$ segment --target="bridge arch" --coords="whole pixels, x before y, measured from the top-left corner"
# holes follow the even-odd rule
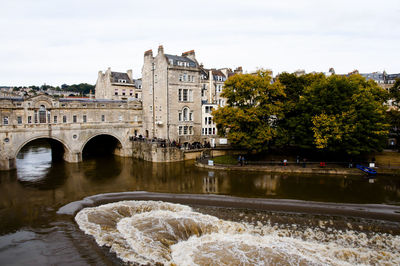
[[[82,145],[80,149],[80,154],[81,152],[82,156],[86,156],[90,153],[89,149],[93,149],[97,140],[97,143],[104,144],[106,141],[106,146],[104,147],[99,147],[101,148],[105,148],[96,151],[102,153],[104,152],[109,153],[120,156],[126,156],[125,152],[124,151],[126,148],[124,144],[124,140],[123,142],[120,137],[112,133],[108,132],[100,132],[102,133],[98,133],[94,134],[88,138],[87,139]]]
[[[30,143],[40,139],[47,140],[51,147],[52,152],[52,156],[53,158],[62,159],[66,161],[70,161],[71,154],[71,150],[68,144],[63,140],[53,136],[44,135],[40,136],[41,135],[33,137],[32,137],[26,140],[22,143],[18,145],[16,150],[14,152],[13,158],[16,158],[22,149],[24,147]]]

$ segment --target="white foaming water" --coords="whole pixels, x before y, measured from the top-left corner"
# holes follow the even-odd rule
[[[256,227],[245,223],[238,223],[221,220],[216,217],[195,212],[187,206],[162,202],[148,201],[124,201],[81,210],[75,218],[81,230],[88,234],[92,235],[100,246],[109,246],[123,261],[141,264],[212,265],[334,265],[373,264],[400,265],[400,237],[377,233],[371,236],[353,231],[343,231],[331,230],[326,232],[316,228],[310,228],[304,231],[298,230],[294,227],[284,228],[259,223]]]

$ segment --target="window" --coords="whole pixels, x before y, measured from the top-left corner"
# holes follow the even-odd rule
[[[179,77],[179,81],[183,81],[183,74],[180,74]]]
[[[86,123],[87,121],[87,116],[85,115],[83,115],[83,123]]]
[[[183,129],[183,134],[186,135],[188,134],[188,126],[184,126]]]
[[[73,115],[73,123],[77,123],[77,116],[75,115]]]
[[[182,112],[179,112],[178,115],[178,121],[182,121]]]
[[[39,119],[40,123],[46,123],[46,109],[44,105],[41,105],[39,111]]]
[[[187,89],[183,89],[183,99],[181,100],[185,101],[188,101],[188,90]]]
[[[31,124],[32,122],[32,116],[28,116],[28,124]]]
[[[205,109],[205,113],[211,113],[213,109],[213,107],[211,106],[206,106]]]
[[[190,112],[189,115],[189,121],[193,121],[193,112]]]
[[[38,118],[37,111],[34,111],[34,123],[38,123]]]
[[[17,117],[17,122],[18,124],[22,124],[22,117],[20,116]]]
[[[150,105],[150,112],[154,111],[153,110],[153,107],[154,106]]]
[[[213,129],[213,135],[215,135],[215,126]]]
[[[130,90],[130,96],[133,96],[133,90]],[[137,97],[136,96],[136,98],[137,98]]]
[[[188,121],[188,111],[189,109],[188,108],[184,108],[183,111],[183,121]]]
[[[9,123],[9,119],[8,116],[4,116],[3,120],[3,124],[6,125],[10,124]]]
[[[124,79],[119,79],[118,82],[121,83],[125,83],[128,82]]]
[[[188,101],[192,102],[193,100],[193,90],[185,89],[179,89],[178,92],[178,100],[181,101],[188,102]]]
[[[54,116],[53,119],[53,121],[56,125],[57,121],[57,116]]]
[[[122,95],[125,96],[126,94],[126,90],[124,88],[122,91]]]
[[[193,133],[193,127],[191,126],[189,126],[189,135],[192,135]]]
[[[122,115],[119,115],[119,121],[122,121]]]
[[[67,123],[67,116],[65,114],[63,117],[63,123]]]
[[[118,89],[115,89],[114,94],[116,97],[118,94]]]
[[[135,98],[138,98],[138,93],[135,93]]]
[[[210,136],[212,133],[211,129],[212,130],[213,129],[209,128],[208,129],[209,132],[208,132]]]
[[[101,115],[101,121],[104,122],[105,120],[105,115]]]

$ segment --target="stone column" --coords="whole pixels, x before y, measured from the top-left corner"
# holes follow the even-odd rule
[[[79,152],[73,152],[65,151],[63,159],[67,162],[72,163],[77,163],[82,161],[82,154]]]
[[[17,169],[16,168],[16,158],[1,158],[0,161],[0,171],[9,170]]]

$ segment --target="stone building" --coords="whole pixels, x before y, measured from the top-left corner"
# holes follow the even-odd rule
[[[217,145],[216,140],[219,138],[217,128],[215,123],[213,120],[212,111],[217,109],[226,105],[226,99],[223,97],[221,95],[223,89],[224,83],[226,79],[233,75],[238,73],[242,73],[242,69],[243,68],[239,67],[234,71],[228,68],[216,69],[206,69],[201,66],[200,78],[202,109],[202,142],[207,141],[211,142],[212,146]]]
[[[98,99],[126,100],[131,99],[141,99],[141,79],[134,80],[132,76],[132,70],[128,70],[126,73],[118,72],[112,72],[110,67],[105,72],[99,71],[95,89],[95,97]]]
[[[181,56],[175,55],[165,54],[162,46],[159,46],[157,55],[153,56],[152,50],[144,52],[144,62],[142,70],[142,86],[143,90],[142,94],[143,106],[143,126],[146,138],[160,138],[183,143],[187,142],[191,143],[200,141],[202,112],[201,111],[200,67],[195,57],[195,53],[193,50],[182,54]]]

